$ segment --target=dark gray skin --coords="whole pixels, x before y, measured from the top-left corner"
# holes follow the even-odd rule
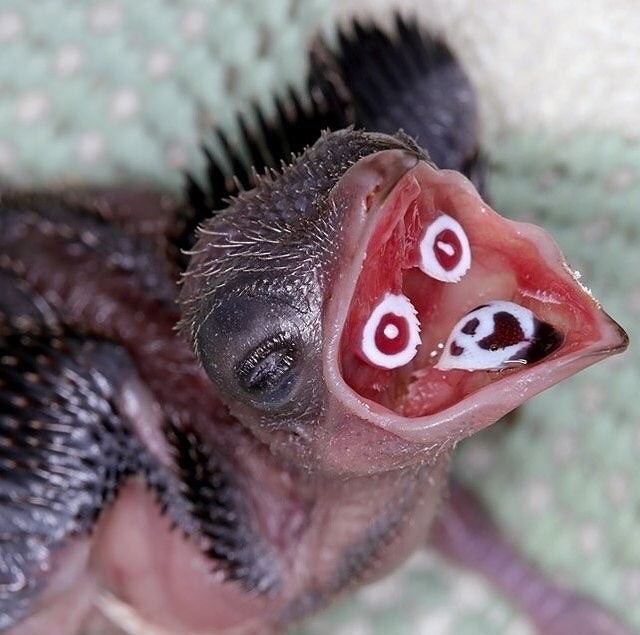
[[[121,604],[132,608],[131,621],[159,633],[274,634],[361,585],[382,576],[430,539],[453,558],[482,570],[528,611],[542,635],[624,635],[632,633],[597,606],[548,583],[519,557],[466,492],[454,486],[442,507],[449,455],[457,441],[490,424],[531,395],[627,345],[625,335],[571,277],[551,240],[540,232],[507,223],[489,210],[462,176],[436,170],[423,150],[406,136],[345,131],[329,134],[279,173],[265,176],[202,226],[178,294],[177,266],[167,239],[177,207],[157,195],[122,191],[30,196],[5,193],[0,201],[0,309],[0,404],[0,631],[20,635],[79,633],[83,627],[115,633],[103,615]],[[352,386],[358,376],[347,376],[354,344],[343,332],[351,322],[350,299],[361,293],[360,272],[368,272],[367,247],[386,218],[403,219],[410,193],[422,208],[427,197],[441,197],[465,227],[477,252],[499,253],[514,274],[499,298],[520,298],[525,277],[549,286],[568,309],[533,305],[563,337],[562,344],[531,365],[502,374],[480,373],[477,388],[459,388],[459,399],[435,411],[412,394],[378,403]],[[424,334],[486,300],[482,284],[494,294],[500,284],[480,256],[464,307],[446,304],[433,316],[422,315]],[[475,153],[475,141],[454,156],[463,163]],[[508,585],[514,565],[523,572],[518,585]],[[424,413],[403,415],[418,402]],[[430,282],[429,293],[446,291]]]

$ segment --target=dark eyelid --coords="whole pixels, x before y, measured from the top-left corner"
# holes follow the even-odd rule
[[[235,371],[239,378],[246,377],[256,365],[267,357],[272,352],[284,344],[290,344],[293,339],[289,333],[283,332],[278,332],[260,343],[246,356],[242,360],[236,364]]]
[[[295,339],[292,334],[285,331],[281,331],[265,339],[257,346],[235,366],[234,371],[237,379],[243,389],[255,397],[261,394],[264,397],[270,397],[272,392],[277,394],[284,385],[296,360],[296,354]],[[277,358],[271,358],[274,354]]]

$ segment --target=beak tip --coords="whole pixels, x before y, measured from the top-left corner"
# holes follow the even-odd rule
[[[604,311],[603,313],[611,332],[609,336],[604,338],[605,347],[604,350],[608,355],[618,354],[624,352],[629,347],[629,337],[627,333],[621,325]]]

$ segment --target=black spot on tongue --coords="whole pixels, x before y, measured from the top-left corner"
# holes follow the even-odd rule
[[[478,346],[485,350],[498,350],[516,344],[525,342],[525,336],[518,319],[511,314],[505,311],[500,311],[493,315],[494,323],[494,329],[492,333],[484,338],[478,341]]]
[[[462,327],[461,332],[467,335],[474,335],[479,325],[479,320],[476,318],[472,318]]]
[[[450,354],[453,356],[460,356],[464,352],[464,348],[460,346],[454,341],[450,343]]]
[[[532,341],[525,354],[525,358],[528,363],[534,363],[546,357],[559,348],[563,342],[563,336],[554,327],[547,323],[539,321],[536,325],[534,334]]]

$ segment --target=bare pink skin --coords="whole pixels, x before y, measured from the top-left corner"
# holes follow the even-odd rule
[[[176,335],[177,309],[156,306],[130,281],[82,274],[90,266],[100,270],[101,262],[80,262],[59,247],[65,242],[62,228],[44,230],[36,222],[29,227],[29,245],[7,245],[7,257],[67,322],[86,324],[92,331],[121,342],[134,358],[140,377],[131,380],[122,396],[123,409],[139,437],[158,459],[170,469],[171,459],[158,425],[158,412],[174,412],[187,416],[204,439],[215,439],[237,464],[262,536],[277,555],[284,584],[269,595],[250,594],[215,571],[197,543],[177,531],[139,480],[132,479],[104,513],[91,537],[75,538],[52,565],[58,573],[31,618],[10,631],[11,635],[48,635],[54,622],[57,635],[76,635],[80,624],[105,623],[95,606],[106,592],[132,608],[139,619],[162,632],[219,635],[273,635],[346,593],[387,573],[426,542],[445,488],[450,451],[458,440],[486,427],[530,397],[600,359],[624,349],[627,337],[573,278],[554,242],[542,230],[506,221],[489,209],[462,176],[437,170],[399,150],[387,150],[361,160],[346,172],[330,195],[330,202],[347,205],[338,277],[324,308],[322,366],[327,403],[308,450],[314,458],[313,469],[296,463],[298,448],[289,437],[275,430],[258,436],[236,422],[238,417],[252,416],[248,410],[221,403],[187,343]],[[440,196],[468,229],[475,250],[501,251],[500,264],[513,266],[508,277],[496,269],[483,288],[472,267],[472,286],[447,289],[446,307],[433,323],[443,324],[443,333],[463,314],[490,296],[515,298],[564,331],[564,344],[548,358],[532,366],[476,381],[450,382],[458,397],[432,412],[406,415],[411,400],[383,405],[359,393],[344,379],[343,368],[351,344],[342,340],[351,305],[374,236],[384,222],[392,229],[413,202],[424,206],[432,196]],[[540,618],[536,623],[543,635],[572,635],[574,622],[568,626]],[[465,550],[459,541],[443,539],[443,530],[435,541],[455,558]],[[610,629],[580,630],[585,635],[629,635],[631,630]],[[491,269],[490,258],[479,257],[477,267]],[[443,525],[452,518],[444,508]],[[471,556],[466,563],[483,568]],[[536,289],[545,289],[550,295],[535,294]]]

